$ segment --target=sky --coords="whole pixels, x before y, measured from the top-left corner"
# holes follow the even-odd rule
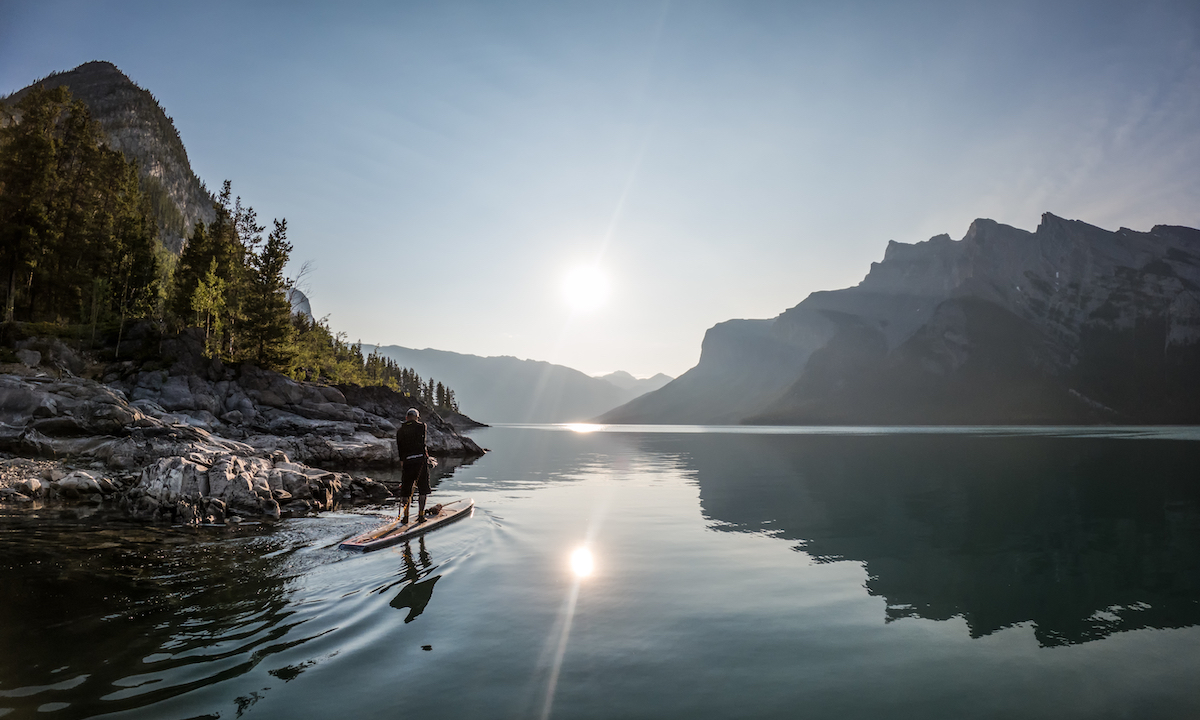
[[[979,216],[1033,231],[1043,211],[1105,227],[1200,226],[1200,2],[708,2],[703,1],[267,3],[64,2],[0,0],[0,96],[89,60],[108,60],[156,96],[181,133],[195,172],[213,190],[226,179],[263,220],[286,216],[293,250],[289,274],[300,274],[315,313],[353,341],[552,361],[589,373],[680,374],[696,364],[706,329],[731,318],[772,318],[816,291],[855,286],[890,241],[918,242],[943,232],[960,239]],[[597,293],[563,293],[566,277],[592,279]]]

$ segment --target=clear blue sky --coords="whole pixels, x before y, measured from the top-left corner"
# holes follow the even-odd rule
[[[294,269],[312,260],[308,286],[314,310],[356,341],[548,360],[597,374],[614,370],[678,375],[696,363],[705,329],[733,317],[773,317],[813,291],[857,284],[891,239],[913,243],[945,231],[958,239],[977,216],[1033,230],[1044,210],[1106,227],[1144,230],[1157,223],[1200,225],[1200,2],[598,2],[248,3],[0,2],[0,95],[92,59],[109,60],[157,97],[176,122],[197,174],[213,189],[227,178],[262,218],[288,217]],[[561,296],[562,277],[579,263],[598,263],[609,276],[613,295],[595,312],[575,313]]]

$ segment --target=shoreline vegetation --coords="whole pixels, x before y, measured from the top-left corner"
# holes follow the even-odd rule
[[[297,282],[283,275],[291,254],[286,218],[275,220],[269,234],[226,181],[213,204],[214,220],[192,225],[178,257],[161,242],[161,219],[140,184],[136,163],[106,145],[104,134],[86,106],[65,88],[34,87],[0,115],[0,281],[4,286],[0,336],[0,503],[25,507],[60,501],[115,505],[137,518],[183,524],[220,523],[235,517],[279,518],[330,509],[339,502],[382,501],[391,491],[382,484],[343,469],[396,466],[395,430],[408,407],[417,407],[428,425],[431,454],[461,459],[485,452],[457,430],[480,425],[461,413],[453,389],[348,342],[323,319],[292,311]]]

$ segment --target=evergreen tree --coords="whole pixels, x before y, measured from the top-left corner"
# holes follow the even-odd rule
[[[247,356],[262,367],[286,371],[295,355],[290,303],[287,298],[288,283],[283,273],[293,247],[286,240],[286,220],[275,220],[273,228],[260,252],[251,254],[244,314],[246,333],[250,339]],[[356,346],[358,369],[363,367],[361,348]]]
[[[18,119],[0,130],[0,255],[6,282],[4,318],[13,321],[22,296],[25,319],[76,320],[93,325],[119,317],[122,323],[132,313],[144,312],[152,303],[159,277],[158,244],[152,210],[138,183],[136,167],[120,153],[104,146],[102,132],[82,102],[72,102],[65,87],[49,91],[35,86],[16,106]]]
[[[39,86],[32,89],[16,107],[22,119],[0,129],[0,209],[0,244],[3,248],[6,282],[4,321],[11,322],[14,318],[18,289],[32,286],[38,256],[43,255],[52,241],[51,203],[56,184],[55,154],[59,143],[55,135],[55,127],[69,96],[65,87],[47,91]]]
[[[217,272],[225,280],[227,293],[225,312],[229,315],[237,316],[236,300],[233,294],[234,289],[244,278],[243,266],[245,259],[240,249],[232,214],[231,199],[231,182],[226,180],[214,205],[215,219],[208,225],[197,224],[181,255],[175,278],[175,290],[171,308],[175,318],[184,319],[191,316],[191,300],[197,285],[206,274],[211,262],[215,259],[217,263]]]

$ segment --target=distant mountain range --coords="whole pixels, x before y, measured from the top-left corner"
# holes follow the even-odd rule
[[[662,373],[657,374],[649,378],[637,378],[625,371],[617,371],[606,375],[595,376],[599,379],[604,380],[621,389],[635,392],[640,395],[663,387],[673,379],[669,376]]]
[[[1200,230],[1160,224],[1148,232],[1110,231],[1047,213],[1034,233],[984,219],[976,220],[960,242],[942,234],[920,244],[889,243],[884,257],[855,288],[816,293],[772,320],[729,320],[710,329],[704,338],[699,364],[669,384],[600,416],[604,423],[926,424],[1200,423]]]
[[[542,361],[524,360],[506,356],[487,357],[430,349],[413,349],[390,345],[377,347],[379,354],[392,359],[402,366],[413,369],[424,378],[433,378],[452,388],[461,407],[473,419],[487,423],[551,423],[587,421],[648,391],[659,388],[672,380],[663,374],[640,380],[622,370],[602,377],[592,377],[571,368]],[[370,353],[377,346],[363,345],[363,353]]]
[[[95,61],[83,64],[70,71],[53,74],[1,100],[6,105],[13,105],[35,85],[51,89],[66,85],[74,98],[83,101],[106,134],[110,146],[138,163],[141,185],[154,207],[164,245],[177,254],[181,251],[183,238],[189,236],[196,221],[214,221],[213,197],[193,172],[184,146],[173,123],[151,93],[135,84],[115,66],[108,62]]]

